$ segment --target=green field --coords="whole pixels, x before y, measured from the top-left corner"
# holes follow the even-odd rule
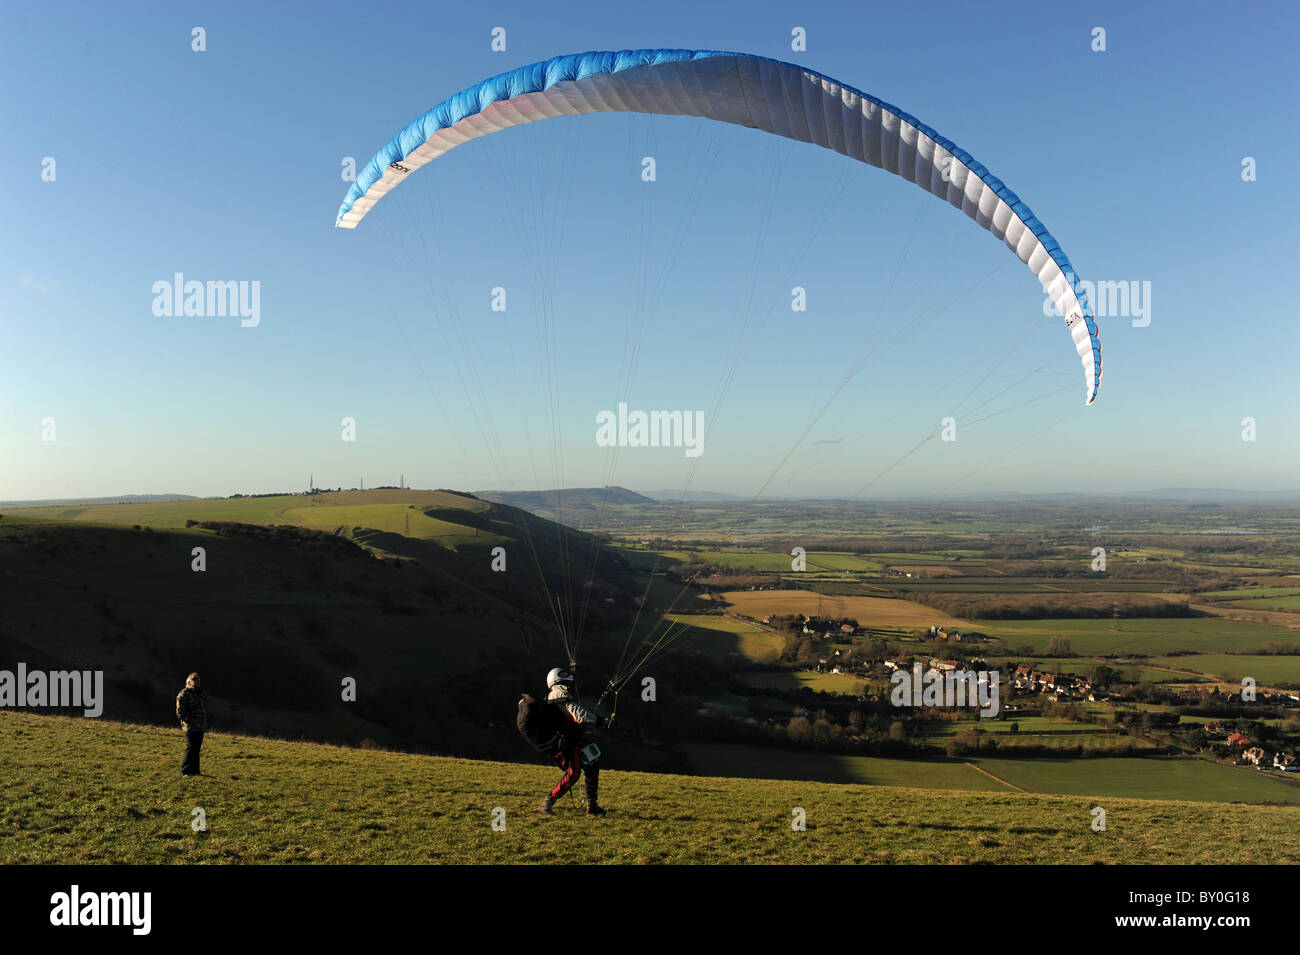
[[[1254,655],[1202,653],[1175,657],[1153,658],[1148,662],[1167,666],[1193,670],[1235,682],[1245,677],[1253,677],[1259,685],[1282,684],[1300,684],[1300,655]]]
[[[635,567],[648,570],[654,567],[656,558],[660,556],[659,570],[663,569],[671,564],[698,561],[734,570],[752,569],[760,572],[783,573],[792,572],[792,558],[788,552],[780,551],[732,549],[726,548],[703,548],[696,550],[673,550],[651,551],[624,547],[619,549]],[[825,551],[808,551],[806,555],[807,572],[811,575],[818,571],[830,571],[860,573],[880,572],[885,565],[880,561],[845,552]]]
[[[1272,610],[1282,612],[1300,612],[1300,596],[1286,596],[1229,602],[1227,606],[1246,609]]]
[[[1020,790],[1041,794],[1082,795],[1111,798],[1177,799],[1193,802],[1300,803],[1300,779],[1283,778],[1281,773],[1266,773],[1218,765],[1210,761],[1186,757],[1009,758],[976,756],[959,759],[908,759],[845,755],[729,744],[697,743],[686,746],[694,769],[739,777],[804,779],[831,782],[937,789]],[[1094,737],[1060,737],[1063,745],[1110,746],[1126,738],[1099,734]],[[1043,743],[1043,736],[1026,742]]]
[[[1057,658],[1040,657],[1024,659],[1017,658],[1013,661],[1018,665],[1030,666],[1035,670],[1051,673],[1069,673],[1089,678],[1097,666],[1104,665],[1119,670],[1125,677],[1136,672],[1139,680],[1155,683],[1181,683],[1192,682],[1197,678],[1184,673],[1176,673],[1150,666],[1114,660],[1098,660],[1090,658]],[[1163,664],[1179,670],[1188,670],[1198,673],[1189,661],[1196,660],[1195,656],[1169,658],[1169,664]],[[1003,664],[1004,670],[1008,664]]]
[[[1198,594],[1199,597],[1212,598],[1228,598],[1251,599],[1258,597],[1283,597],[1300,596],[1300,588],[1294,587],[1280,586],[1282,587],[1249,587],[1226,590],[1209,591]]]
[[[1080,734],[1098,732],[1101,728],[1092,723],[1071,721],[1049,717],[1019,717],[1009,713],[1005,719],[988,719],[945,722],[928,722],[924,725],[927,736],[950,736],[962,731],[978,727],[988,733],[1010,734],[1013,722],[1019,726],[1018,735],[1059,733]]]
[[[684,650],[699,653],[722,660],[737,658],[753,662],[771,662],[784,650],[785,642],[783,638],[740,620],[715,614],[667,614],[664,619],[672,622],[675,626],[671,631],[660,625],[656,632],[660,634],[667,632],[670,639]]]
[[[1061,733],[1034,735],[1006,735],[999,737],[999,752],[1020,747],[1044,747],[1068,757],[1072,756],[1073,747],[1082,747],[1086,750],[1149,750],[1160,749],[1157,745],[1148,741],[1114,733],[1080,733],[1072,735]]]
[[[1238,650],[1274,642],[1300,643],[1300,634],[1277,627],[1213,617],[1192,617],[1188,618],[1126,618],[1116,621],[1109,619],[1053,619],[1018,621],[982,621],[975,624],[975,628],[1001,638],[1011,647],[1026,644],[1041,652],[1055,636],[1069,638],[1072,652],[1087,656],[1107,654],[1142,653],[1153,655],[1182,650],[1205,652]]]
[[[843,755],[776,748],[762,748],[738,744],[700,742],[686,744],[692,770],[742,778],[772,778],[942,790],[1009,792],[1011,788],[985,775],[961,760],[940,758],[906,759]]]
[[[1205,760],[1188,757],[1143,757],[1139,758],[1104,758],[1071,760],[978,758],[975,762],[989,773],[1028,792],[1095,796],[1105,798],[1181,799],[1199,802],[1235,802],[1300,804],[1300,781],[1287,781],[1278,774],[1219,765]]]
[[[752,686],[762,689],[791,690],[805,688],[820,692],[857,696],[861,694],[865,685],[862,680],[849,675],[803,671],[788,671],[786,672],[758,672],[737,674],[737,678]]]

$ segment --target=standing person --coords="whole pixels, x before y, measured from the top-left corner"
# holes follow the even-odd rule
[[[182,775],[200,775],[200,753],[203,737],[208,725],[206,706],[202,694],[199,674],[195,672],[188,675],[185,687],[176,697],[176,714],[187,736],[187,745],[181,769]]]
[[[572,692],[573,674],[561,668],[554,668],[547,675],[548,696],[546,701],[559,711],[565,726],[560,748],[554,757],[564,774],[538,811],[549,814],[555,802],[569,791],[586,768],[585,784],[587,796],[587,814],[596,816],[605,815],[605,810],[599,806],[597,799],[598,792],[599,762],[598,756],[584,766],[582,752],[585,743],[583,729],[590,725],[598,729],[605,725],[605,720],[593,711],[582,706]]]

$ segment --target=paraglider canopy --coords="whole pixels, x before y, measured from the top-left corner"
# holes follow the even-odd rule
[[[821,146],[904,178],[958,208],[1007,245],[1036,276],[1065,320],[1084,369],[1086,404],[1096,400],[1102,374],[1102,355],[1097,326],[1084,288],[1059,243],[1019,197],[963,149],[911,115],[883,101],[802,66],[736,52],[654,49],[563,55],[507,72],[464,89],[421,115],[378,151],[357,177],[338,212],[335,226],[352,229],[386,193],[416,170],[459,145],[504,129],[553,117],[615,111],[703,117]]]

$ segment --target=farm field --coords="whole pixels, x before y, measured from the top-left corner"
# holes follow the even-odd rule
[[[1136,673],[1139,680],[1155,683],[1183,683],[1195,681],[1197,676],[1188,675],[1200,672],[1191,667],[1189,661],[1197,658],[1193,656],[1169,658],[1168,666],[1178,672],[1121,660],[1107,660],[1088,658],[1014,658],[1017,664],[1030,666],[1035,670],[1051,673],[1066,673],[1089,677],[1099,665],[1104,665],[1116,669],[1126,676]]]
[[[1246,587],[1227,590],[1207,591],[1197,594],[1201,598],[1231,598],[1250,599],[1266,597],[1283,597],[1300,596],[1300,587],[1294,586],[1273,586],[1271,587]]]
[[[1000,753],[1019,747],[1044,747],[1058,752],[1066,758],[1073,755],[1070,751],[1077,747],[1111,750],[1118,749],[1149,750],[1160,749],[1157,745],[1148,741],[1110,733],[1047,733],[1025,736],[1020,734],[1000,736],[998,740]]]
[[[1240,681],[1243,677],[1253,677],[1259,685],[1286,684],[1300,684],[1300,655],[1253,655],[1204,653],[1175,657],[1151,658],[1151,663],[1184,669],[1191,669],[1232,682]]]
[[[1218,765],[1207,760],[1185,757],[1106,758],[1057,760],[1047,759],[1019,760],[981,757],[973,761],[989,773],[1027,792],[1152,799],[1175,798],[1197,802],[1235,802],[1300,804],[1300,786],[1278,778],[1282,774],[1262,773],[1255,770]]]
[[[738,657],[751,662],[766,662],[775,658],[785,646],[784,639],[740,620],[714,614],[674,614],[666,614],[664,619],[676,625],[669,635],[684,651],[700,653],[715,659]],[[660,624],[657,633],[665,633],[665,627]]]
[[[863,692],[864,681],[849,675],[808,671],[791,671],[787,672],[764,672],[740,673],[736,676],[748,685],[761,689],[792,690],[806,688],[814,691],[856,696]]]
[[[821,595],[807,591],[791,590],[770,590],[766,591],[728,591],[721,595],[735,612],[757,619],[774,614],[802,614],[854,618],[864,627],[895,627],[966,626],[966,622],[920,604],[896,598],[829,595]]]
[[[1238,601],[1230,601],[1227,605],[1246,609],[1273,610],[1283,612],[1300,612],[1300,594],[1287,596],[1269,597]]]
[[[1293,632],[1261,624],[1214,617],[1190,617],[1186,618],[1124,618],[1117,622],[1110,619],[1062,619],[982,621],[972,627],[1001,638],[1011,647],[1025,644],[1041,652],[1053,638],[1067,637],[1074,653],[1089,656],[1107,654],[1143,653],[1154,656],[1171,651],[1186,650],[1202,652],[1240,650],[1273,642],[1300,643],[1300,638]]]
[[[913,760],[767,749],[735,744],[695,743],[687,748],[694,769],[703,766],[733,777],[801,779],[886,786],[987,791],[1016,791],[1113,798],[1177,799],[1200,803],[1230,802],[1300,804],[1300,786],[1272,774],[1220,765],[1204,760],[1180,757],[1075,758],[983,758]]]
[[[782,779],[864,784],[878,786],[993,792],[1009,792],[1012,788],[982,774],[963,761],[938,758],[916,760],[806,752],[796,750],[760,748],[739,744],[689,743],[686,748],[692,768],[698,772],[716,772],[730,777]]]
[[[1083,578],[1061,578],[990,576],[951,572],[946,566],[942,572],[931,572],[909,578],[890,577],[878,581],[896,591],[922,593],[1040,594],[1099,593],[1148,594],[1168,600],[1181,600],[1182,596],[1162,594],[1168,586],[1167,582],[1157,580],[1129,581],[1110,578],[1094,581]]]
[[[742,570],[746,569],[774,573],[790,572],[793,558],[786,552],[756,549],[704,548],[689,551],[682,549],[646,550],[626,547],[617,548],[637,566],[646,569],[653,567],[657,557],[662,558],[659,565],[661,570],[670,564],[698,561],[728,569]],[[825,571],[855,573],[875,573],[884,569],[884,563],[878,559],[864,558],[847,552],[815,551],[806,552],[807,572]]]
[[[927,736],[943,736],[954,735],[963,730],[976,727],[989,733],[1010,734],[1013,723],[1018,725],[1018,735],[1063,733],[1076,734],[1097,733],[1101,728],[1094,724],[1047,717],[1024,716],[1019,718],[1013,714],[1007,714],[1005,719],[982,719],[978,721],[927,722],[924,727]]]

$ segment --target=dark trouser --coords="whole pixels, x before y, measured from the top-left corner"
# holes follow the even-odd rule
[[[202,731],[186,731],[187,744],[181,770],[182,774],[189,775],[200,775],[200,752],[204,735]]]

